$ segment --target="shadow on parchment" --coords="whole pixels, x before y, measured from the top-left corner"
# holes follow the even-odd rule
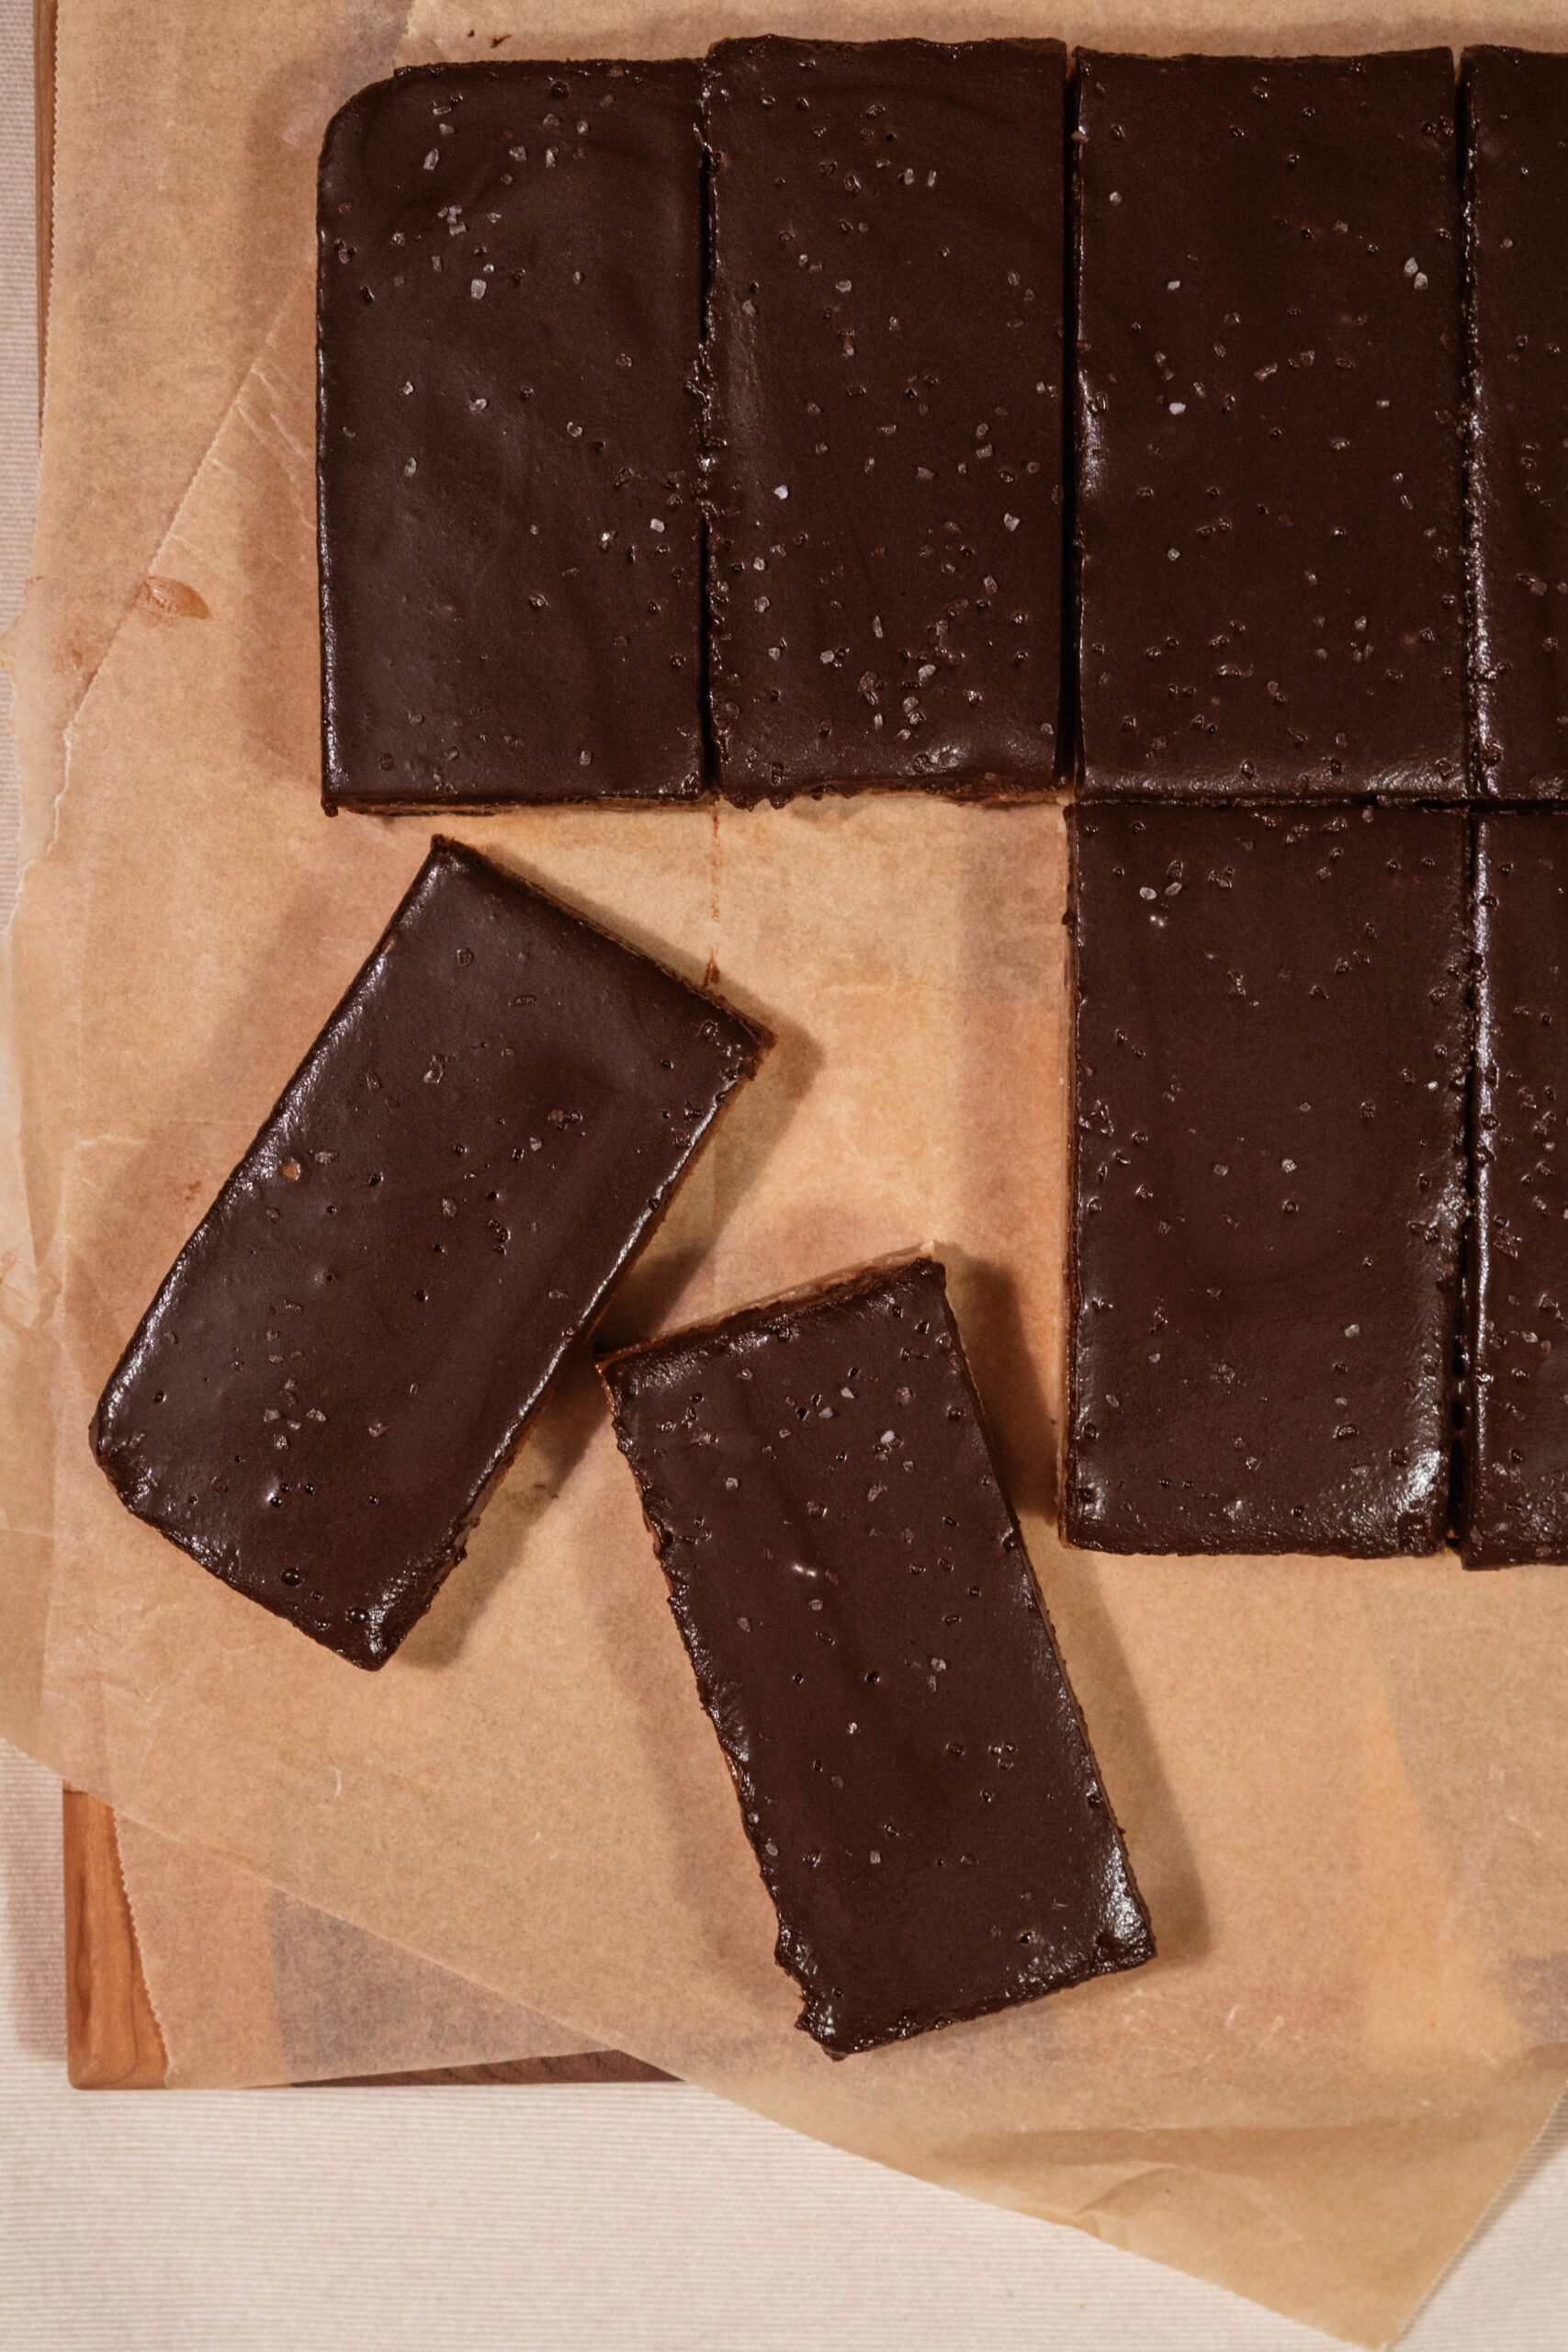
[[[1100,1592],[1098,1555],[1053,1544],[1032,1563],[1056,1642],[1119,1821],[1137,1825],[1129,1853],[1153,1925],[1160,1967],[1197,1961],[1211,1949],[1212,1937],[1195,1860],[1139,1694]],[[953,1244],[938,1250],[964,1299],[962,1338],[1002,1471],[1002,1484],[1016,1511],[1055,1522],[1057,1498],[1057,1438],[1041,1369],[1030,1347],[1018,1287],[1006,1267],[975,1259]]]
[[[948,1269],[950,1287],[963,1301],[961,1334],[1001,1469],[1003,1487],[1015,1510],[1055,1519],[1057,1504],[1057,1435],[1042,1371],[1030,1343],[1018,1282],[1006,1266],[972,1256],[959,1246],[942,1241],[936,1251]]]
[[[466,1556],[400,1649],[400,1658],[419,1668],[450,1665],[527,1542],[530,1531],[553,1503],[609,1412],[592,1356],[660,1331],[717,1237],[746,1196],[793,1118],[820,1062],[819,1051],[804,1032],[770,1015],[775,1040],[759,1071],[728,1105],[705,1150],[719,1153],[723,1173],[719,1210],[702,1236],[664,1250],[658,1241],[617,1286],[594,1330],[572,1349],[553,1390],[473,1532]]]
[[[1162,1766],[1153,1730],[1100,1590],[1101,1556],[1050,1543],[1032,1560],[1063,1662],[1104,1779],[1111,1807],[1126,1837],[1133,1871],[1151,1918],[1160,1972],[1202,1960],[1213,1948],[1213,1933],[1194,1855],[1173,1790]],[[1169,1574],[1169,1563],[1154,1560],[1134,1564],[1153,1575]]]

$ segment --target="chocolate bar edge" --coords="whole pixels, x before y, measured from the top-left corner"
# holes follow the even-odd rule
[[[1472,825],[1471,877],[1472,956],[1473,1040],[1470,1103],[1468,1248],[1461,1329],[1466,1364],[1461,1390],[1465,1405],[1459,1493],[1454,1539],[1463,1567],[1473,1574],[1553,1564],[1539,1546],[1494,1524],[1484,1533],[1477,1531],[1475,1509],[1481,1453],[1481,1434],[1475,1408],[1483,1337],[1483,1299],[1491,1257],[1482,1209],[1481,1157],[1477,1148],[1483,1105],[1483,1065],[1490,1030],[1483,1008],[1491,1001],[1485,964],[1491,929],[1483,883],[1486,866],[1517,828],[1528,837],[1537,820],[1568,826],[1568,812],[1546,797],[1531,802],[1482,806]],[[1567,1540],[1557,1548],[1568,1563]]]
[[[1465,43],[1459,59],[1458,136],[1461,175],[1462,324],[1466,380],[1465,420],[1467,646],[1472,802],[1480,808],[1547,807],[1568,800],[1568,762],[1560,761],[1515,779],[1509,773],[1514,764],[1506,751],[1487,745],[1486,722],[1491,715],[1483,655],[1484,588],[1480,508],[1486,494],[1481,484],[1493,470],[1483,438],[1482,356],[1476,313],[1476,166],[1480,142],[1473,109],[1476,72],[1498,61],[1520,68],[1538,61],[1563,65],[1562,53],[1517,42]],[[1506,778],[1500,786],[1493,781],[1498,772]]]
[[[887,779],[806,782],[793,788],[785,785],[748,791],[739,786],[714,785],[708,797],[746,811],[766,804],[778,809],[806,800],[865,798],[878,796],[923,797],[965,806],[1023,806],[1065,801],[1071,788],[1068,778],[1021,773],[1015,775],[987,772],[984,774]]]

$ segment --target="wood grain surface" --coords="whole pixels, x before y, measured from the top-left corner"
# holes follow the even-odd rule
[[[148,1990],[120,1864],[113,1809],[84,1792],[66,1788],[62,1799],[68,2073],[72,2086],[85,2090],[164,2088],[168,2056]],[[366,2086],[625,2083],[669,2081],[662,2072],[620,2052],[607,2050],[361,2077],[296,2086],[314,2089]]]
[[[84,1792],[65,1788],[62,1802],[68,2075],[73,2086],[85,2090],[164,2088],[169,2060],[148,1990],[122,1873],[113,1809]],[[39,412],[42,415],[52,235],[57,0],[33,0]],[[670,2077],[621,2052],[599,2052],[350,2079],[379,2085],[447,2084],[465,2085],[668,2081]]]
[[[85,2089],[163,2087],[167,2064],[164,2045],[148,1994],[120,1869],[113,1811],[88,1794],[67,1787],[62,1797],[68,2074],[73,2086]]]

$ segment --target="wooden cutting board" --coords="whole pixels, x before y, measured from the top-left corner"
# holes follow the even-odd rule
[[[114,1813],[96,1798],[68,1788],[63,1794],[62,1842],[64,1876],[68,2069],[71,2084],[84,2089],[164,2087],[168,2056],[150,1998],[120,1868]],[[51,254],[57,0],[33,0],[39,312],[39,382],[41,416]],[[617,2052],[601,2052],[361,2078],[386,2085],[666,2081],[660,2071]]]
[[[72,2086],[85,2089],[145,2089],[164,2087],[167,2054],[147,1989],[138,1942],[123,1883],[113,1810],[91,1795],[67,1787],[62,1797],[68,2070]],[[671,2079],[656,2069],[616,2051],[599,2052],[347,2079],[381,2085],[659,2082]]]

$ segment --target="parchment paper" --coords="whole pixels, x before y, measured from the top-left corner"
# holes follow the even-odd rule
[[[203,1850],[122,1817],[117,1824],[119,1858],[149,1993],[168,2054],[165,2086],[210,2088],[301,2083],[569,2054],[594,2047],[563,2027],[279,1890]]]
[[[407,0],[252,1],[222,14],[139,0],[65,0],[59,10],[56,62],[56,189],[40,492],[28,599],[0,652],[30,681],[15,722],[27,769],[19,863],[41,849],[65,768],[62,731],[134,596],[157,594],[145,581],[157,548],[288,283],[313,207],[298,164],[314,159],[321,123],[355,87],[388,72],[404,20]],[[207,259],[225,238],[243,266],[209,267]],[[236,145],[214,149],[215,121],[232,130]]]
[[[893,797],[757,813],[536,811],[461,824],[464,835],[764,1018],[781,1040],[614,1306],[604,1336],[632,1337],[916,1242],[939,1246],[1045,1595],[1161,1939],[1154,1967],[837,2067],[792,2030],[796,1996],[770,1961],[773,1925],[587,1366],[571,1372],[430,1617],[380,1677],[361,1678],[224,1589],[120,1510],[84,1442],[92,1400],[152,1288],[421,858],[419,824],[319,815],[311,515],[309,152],[257,141],[265,90],[241,84],[211,97],[211,153],[249,156],[300,235],[273,325],[154,562],[166,593],[134,604],[76,713],[53,843],[28,875],[12,941],[13,1029],[28,1113],[6,1203],[6,1495],[0,1730],[152,1828],[203,1845],[297,1896],[524,2004],[827,2139],[981,2196],[1085,2226],[1367,2344],[1397,2328],[1534,2136],[1568,2064],[1568,1903],[1560,1795],[1568,1745],[1568,1586],[1551,1569],[1467,1578],[1454,1563],[1124,1562],[1061,1552],[1052,1536],[1063,1166],[1063,838],[1055,808],[962,809]],[[1131,46],[1334,46],[1480,36],[1495,18],[1295,10],[1289,20],[1235,10],[936,11],[864,0],[852,11],[416,16],[414,51],[685,51],[742,28],[1050,31]],[[186,220],[197,273],[243,270],[231,226]],[[98,26],[106,83],[133,24],[107,11]],[[28,709],[60,684],[22,664]],[[1509,37],[1550,40],[1550,24],[1512,17]]]

